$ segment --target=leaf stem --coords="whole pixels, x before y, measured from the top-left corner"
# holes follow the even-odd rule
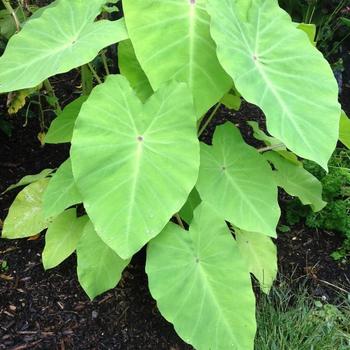
[[[92,73],[87,64],[86,64],[82,66],[81,67],[81,73],[82,91],[83,95],[88,96],[91,92],[93,88],[93,78]]]
[[[276,149],[277,148],[284,147],[284,144],[282,143],[274,145],[273,145],[261,148],[257,150],[260,153],[266,152],[272,150]]]
[[[176,220],[181,227],[182,228],[185,230],[185,228],[180,216],[177,212],[174,216],[176,219]]]
[[[50,96],[54,98],[55,103],[55,107],[57,111],[57,112],[61,112],[62,110],[57,97],[56,96],[53,88],[49,80],[50,79],[46,79],[43,83],[44,86],[47,92]]]
[[[87,64],[93,75],[96,80],[96,81],[100,84],[104,83],[102,81],[93,67],[91,63],[89,63]]]
[[[101,55],[105,71],[107,76],[111,74],[110,73],[108,65],[106,55],[104,50]]]
[[[200,137],[210,123],[214,117],[216,113],[220,107],[222,103],[220,102],[218,102],[216,106],[201,128],[200,129],[198,133],[198,137]]]
[[[19,32],[21,27],[20,21],[19,21],[15,11],[11,5],[10,0],[2,0],[3,5],[4,5],[7,10],[12,16],[14,20],[16,27],[17,32]]]

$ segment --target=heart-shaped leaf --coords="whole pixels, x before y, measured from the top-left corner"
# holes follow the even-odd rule
[[[277,189],[271,168],[266,160],[252,147],[245,143],[236,127],[230,123],[217,127],[214,136],[212,147],[201,143],[201,161],[198,182],[196,187],[203,201],[209,203],[215,211],[225,219],[243,230],[262,233],[275,237],[276,229],[280,214],[277,198]]]
[[[101,238],[124,259],[129,258],[146,243],[160,232],[174,213],[182,207],[195,184],[198,175],[199,161],[199,144],[196,133],[196,121],[191,94],[185,84],[173,82],[160,89],[143,105],[123,76],[109,76],[106,82],[93,90],[87,102],[85,102],[78,117],[73,135],[71,155],[74,176],[88,214]]]
[[[325,168],[337,142],[340,111],[340,106],[338,102],[338,87],[331,68],[320,52],[310,44],[308,37],[300,30],[296,28],[289,15],[280,8],[276,0],[257,0],[248,2],[244,0],[208,0],[211,19],[211,34],[216,42],[219,61],[232,78],[238,90],[246,100],[259,106],[265,113],[269,132],[284,143],[288,148],[302,157],[313,160]],[[245,15],[238,13],[243,3],[249,4]]]
[[[61,0],[54,6],[46,9],[39,18],[28,21],[21,31],[11,38],[3,55],[0,59],[0,93],[34,87],[38,85],[47,78],[56,74],[63,73],[87,63],[94,59],[102,48],[127,38],[126,28],[123,20],[115,21],[109,21],[105,20],[95,21],[96,17],[100,12],[102,6],[107,0],[96,0],[92,1],[80,0]]]
[[[224,221],[214,214],[210,207],[202,204],[194,211],[194,218],[188,232],[171,223],[167,225],[161,234],[149,243],[147,253],[146,270],[149,281],[149,286],[152,296],[156,299],[158,307],[162,314],[169,322],[173,323],[178,334],[188,343],[200,350],[232,349],[253,350],[255,327],[255,302],[249,273],[244,261],[241,257],[236,243]]]
[[[177,0],[173,1],[169,0],[123,0],[123,6],[128,32],[136,53],[136,55],[154,90],[158,89],[163,83],[171,79],[187,83],[194,97],[196,113],[199,119],[213,105],[220,100],[223,96],[232,86],[232,81],[223,70],[218,61],[215,50],[216,48],[209,31],[209,17],[205,7],[208,0]]]

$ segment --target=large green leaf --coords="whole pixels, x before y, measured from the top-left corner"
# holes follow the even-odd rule
[[[54,144],[71,142],[74,126],[77,117],[80,111],[82,104],[87,100],[88,96],[81,96],[70,103],[69,103],[51,124],[49,129],[45,137],[45,143]]]
[[[347,148],[350,148],[350,120],[344,111],[342,111],[340,120],[339,139]]]
[[[45,169],[40,172],[40,173],[32,175],[27,175],[22,178],[15,184],[11,185],[3,192],[1,193],[3,194],[9,191],[22,186],[25,186],[34,182],[41,180],[45,178],[52,173],[53,170],[51,169]]]
[[[146,269],[149,281],[149,286],[152,296],[156,299],[158,307],[164,317],[174,325],[177,332],[184,340],[200,350],[230,349],[253,350],[255,327],[255,303],[249,273],[244,261],[240,255],[237,244],[234,240],[225,222],[213,213],[210,207],[202,204],[195,211],[193,220],[188,233],[173,223],[169,223],[161,234],[149,243],[147,252]]]
[[[141,67],[136,57],[134,49],[130,40],[125,40],[118,45],[118,61],[120,72],[125,77],[129,80],[130,84],[137,94],[140,99],[144,102],[154,93],[147,77]]]
[[[88,100],[83,106],[77,120],[73,136],[71,154],[74,176],[86,209],[100,237],[124,259],[130,257],[152,238],[160,232],[173,214],[177,212],[185,202],[197,179],[199,164],[199,144],[196,133],[196,122],[191,95],[185,84],[173,82],[163,87],[147,100],[145,106],[141,103],[125,78],[120,76],[109,76],[106,82],[93,90]]]
[[[260,232],[272,236],[276,235],[276,228],[280,213],[277,200],[277,189],[271,168],[266,160],[253,148],[244,142],[237,128],[231,122],[217,128],[214,135],[213,146],[201,144],[201,162],[197,188],[203,201],[209,203],[215,211],[225,219],[241,229],[253,232]]]
[[[318,211],[324,208],[327,203],[322,200],[322,184],[318,179],[306,170],[304,169],[302,165],[297,165],[292,163],[273,152],[267,152],[263,156],[272,163],[276,169],[275,176],[278,186],[282,187],[288,194],[298,197],[304,205],[310,205],[314,211]]]
[[[198,118],[202,116],[213,105],[220,100],[233,84],[218,62],[215,50],[215,45],[209,33],[209,17],[205,8],[207,0],[199,0],[195,1],[183,0],[123,0],[123,7],[129,35],[136,52],[136,55],[154,90],[158,89],[163,83],[171,79],[188,83],[194,97],[196,113]]]
[[[269,293],[277,274],[277,250],[275,245],[272,241],[270,237],[257,233],[253,233],[236,229],[235,234],[238,247],[242,257],[246,263],[250,272],[256,277],[260,284],[260,288],[267,294]]]
[[[123,20],[115,21],[109,21],[105,20],[95,21],[96,16],[100,13],[102,6],[107,0],[96,0],[92,1],[80,0],[60,0],[56,6],[46,9],[39,18],[29,21],[20,32],[11,38],[3,55],[0,59],[0,93],[34,87],[47,78],[56,74],[63,73],[89,62],[95,57],[102,48],[127,38],[126,28]]]
[[[33,236],[39,233],[47,227],[51,220],[44,218],[42,206],[42,196],[49,182],[49,179],[44,179],[32,183],[25,187],[16,197],[9,210],[9,212],[4,222],[2,233],[3,238],[13,239]]]
[[[211,33],[217,44],[217,52],[219,60],[225,69],[233,79],[238,90],[246,100],[259,106],[266,113],[268,131],[274,136],[282,141],[287,147],[300,156],[315,161],[325,168],[337,142],[340,111],[340,106],[338,102],[338,87],[331,68],[320,52],[311,45],[306,35],[293,24],[288,14],[279,8],[277,0],[253,0],[245,17],[240,15],[237,10],[244,0],[208,0],[211,17]]]
[[[67,208],[71,206],[82,202],[81,196],[75,184],[72,171],[71,161],[72,160],[68,159],[61,165],[53,176],[43,196],[43,209],[45,217],[52,217],[56,216],[61,213]]]
[[[96,233],[91,222],[88,222],[84,229],[82,237],[77,246],[77,270],[79,282],[89,297],[92,299],[106,291],[116,286],[120,280],[123,269],[129,264],[130,260],[131,259],[123,260],[110,248],[106,245]]]
[[[68,209],[55,218],[53,222],[49,226],[45,236],[45,246],[42,255],[43,264],[45,269],[50,269],[56,267],[73,253],[76,249],[79,240],[83,232],[83,230],[88,220],[87,216],[76,218],[76,209]]]

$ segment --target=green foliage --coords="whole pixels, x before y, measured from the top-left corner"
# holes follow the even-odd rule
[[[331,58],[331,56],[338,53],[342,43],[346,39],[348,32],[349,19],[344,16],[349,16],[346,9],[349,4],[348,0],[279,0],[280,5],[287,10],[294,20],[309,24],[313,23],[317,28],[317,33],[315,40],[317,45],[327,58]]]
[[[215,44],[210,35],[210,18],[206,10],[206,0],[198,0],[192,4],[191,1],[175,1],[153,0],[151,7],[149,1],[139,0],[123,0],[123,6],[128,33],[134,47],[136,55],[154,90],[158,89],[162,84],[170,79],[187,83],[193,94],[197,118],[202,117],[204,113],[228,92],[233,85],[232,81],[221,66],[217,58],[215,50]]]
[[[89,221],[84,228],[82,237],[77,246],[77,272],[79,281],[82,286],[89,297],[92,299],[117,285],[121,277],[122,272],[129,263],[131,259],[123,260],[108,246],[104,243],[96,232],[91,222]]]
[[[30,184],[20,191],[10,208],[2,229],[2,237],[10,239],[21,238],[33,236],[39,233],[46,228],[47,228],[50,222],[50,218],[45,218],[43,211],[42,200],[42,196],[48,184],[49,180],[45,178]]]
[[[225,94],[221,101],[222,104],[229,109],[238,111],[240,108],[242,100],[241,101],[241,96],[235,91],[230,91],[229,93]]]
[[[296,290],[291,290],[288,282],[282,281],[278,287],[273,287],[269,296],[260,296],[257,307],[257,316],[258,330],[255,343],[255,350],[308,350],[312,349],[323,350],[348,350],[350,345],[350,303],[343,296],[339,296],[339,303],[334,305],[320,302],[307,293],[306,289],[301,287]]]
[[[350,148],[350,120],[343,110],[341,116],[340,120],[339,135],[339,140],[348,148]]]
[[[197,180],[199,160],[199,144],[196,132],[196,121],[193,109],[193,102],[186,84],[172,83],[165,85],[143,104],[137,97],[124,76],[110,76],[104,84],[95,88],[79,114],[73,135],[71,155],[74,175],[78,188],[81,193],[86,210],[102,239],[124,259],[129,258],[163,229],[172,215],[181,209]]]
[[[315,161],[325,168],[338,140],[338,131],[332,126],[338,124],[341,111],[337,100],[338,92],[338,87],[332,71],[320,52],[313,47],[304,33],[296,29],[289,16],[280,8],[275,0],[258,0],[253,2],[246,14],[248,19],[239,16],[239,11],[242,1],[234,0],[209,0],[209,11],[212,18],[211,33],[218,47],[217,51],[220,62],[233,79],[236,87],[246,100],[259,106],[265,112],[268,131],[274,136],[279,139],[291,150],[301,156]],[[312,134],[308,128],[312,125],[318,125]],[[318,80],[321,75],[324,83],[320,84]],[[324,103],[315,103],[317,99],[322,99]],[[286,68],[293,67],[292,71]]]
[[[19,187],[25,186],[32,183],[40,180],[45,178],[51,174],[53,170],[51,169],[45,169],[40,172],[40,173],[33,175],[27,175],[25,176],[16,183],[8,187],[2,194],[4,194],[9,191]]]
[[[136,57],[134,49],[130,40],[125,40],[119,44],[118,51],[118,58],[119,68],[122,75],[126,77],[129,81],[132,88],[134,89],[141,101],[145,101],[154,93],[148,79],[141,67]]]
[[[164,317],[175,325],[176,330],[185,341],[192,344],[199,349],[206,349],[209,343],[213,349],[252,349],[252,345],[256,326],[254,313],[255,299],[251,287],[249,272],[240,256],[238,245],[233,239],[227,226],[223,220],[213,212],[209,206],[202,204],[194,211],[194,217],[188,232],[171,223],[165,228],[161,234],[150,242],[148,247],[146,269],[149,280],[149,285],[152,296],[157,300],[157,304]],[[201,331],[206,328],[206,332]]]
[[[318,179],[300,165],[290,161],[274,152],[268,152],[264,154],[265,158],[269,160],[273,165],[275,169],[274,173],[275,175],[275,179],[279,187],[283,188],[289,195],[298,197],[304,205],[310,205],[315,212],[319,211],[327,205],[322,199],[322,185]]]
[[[50,269],[57,266],[75,251],[88,219],[87,216],[76,218],[76,209],[69,209],[56,217],[47,230],[45,237],[45,245],[42,256],[43,265],[45,269]]]
[[[273,237],[277,235],[275,231],[279,218],[280,212],[277,202],[277,187],[273,179],[273,173],[267,162],[256,150],[245,143],[236,127],[230,124],[226,124],[217,128],[213,141],[213,146],[201,144],[201,162],[197,186],[201,198],[211,206],[213,211],[217,211],[225,219],[243,230],[262,233]],[[262,177],[266,181],[261,181]]]
[[[52,177],[46,190],[43,196],[43,210],[45,217],[54,217],[60,214],[67,208],[73,205],[78,204],[82,202],[81,196],[78,190],[73,177],[71,161],[70,158],[63,163]]]
[[[338,252],[332,255],[338,259],[347,256],[350,252],[349,246],[350,238],[350,216],[349,218],[350,204],[350,151],[338,149],[334,154],[329,164],[330,170],[328,174],[316,164],[308,161],[303,162],[306,169],[321,181],[323,189],[323,199],[328,203],[322,211],[315,213],[301,205],[299,201],[296,199],[288,203],[287,208],[287,222],[292,225],[297,224],[303,217],[308,227],[338,232],[345,236],[345,241],[343,246]]]
[[[78,115],[80,111],[82,104],[87,100],[87,96],[83,95],[67,105],[62,112],[58,114],[57,118],[53,120],[47,133],[45,137],[45,143],[53,144],[66,143],[71,141],[75,122]]]
[[[276,246],[269,237],[258,233],[253,233],[236,229],[235,234],[238,247],[242,257],[245,260],[249,270],[257,279],[259,281],[261,290],[267,294],[269,293],[277,274],[277,257]]]
[[[274,0],[123,0],[124,18],[114,22],[103,18],[116,8],[105,9],[106,1],[58,0],[44,9],[38,11],[9,42],[0,62],[0,92],[25,89],[38,85],[51,76],[77,68],[82,72],[82,96],[69,103],[53,122],[44,141],[48,143],[72,143],[69,159],[48,179],[47,173],[22,181],[21,185],[27,185],[17,196],[4,223],[3,238],[20,238],[37,234],[48,227],[43,259],[46,268],[54,267],[76,250],[79,281],[89,297],[93,298],[116,285],[133,254],[148,244],[146,266],[151,292],[164,316],[173,323],[180,336],[198,349],[253,349],[255,326],[255,304],[250,272],[258,279],[262,290],[268,293],[276,274],[276,249],[270,237],[275,236],[280,213],[277,198],[278,185],[317,211],[323,207],[319,173],[325,174],[321,167],[315,172],[303,166],[298,157],[309,158],[325,168],[337,142],[340,111],[337,95],[337,85],[328,63],[310,42],[310,27],[294,23]],[[206,127],[199,122],[212,106],[226,105],[237,110],[243,99],[260,107],[266,113],[268,136],[253,123],[254,135],[267,146],[259,151],[246,144],[237,128],[231,124],[220,126],[215,131],[212,145],[198,142],[198,137]],[[118,61],[121,74],[100,78],[91,61],[100,62],[109,76],[108,61],[101,49],[118,41]],[[340,179],[324,181],[325,193],[341,188],[343,195],[349,190]],[[75,205],[88,215],[77,218]],[[57,104],[53,94],[47,101]],[[226,222],[236,233],[231,234]],[[168,222],[175,217],[178,224]],[[99,85],[93,88],[93,78]]]
[[[34,87],[38,85],[47,78],[53,75],[66,72],[74,68],[89,62],[95,57],[102,48],[116,42],[127,39],[127,34],[123,20],[113,22],[105,20],[95,21],[96,16],[100,13],[101,7],[106,0],[98,0],[86,2],[85,0],[60,0],[55,7],[47,8],[40,17],[28,22],[20,32],[12,37],[7,46],[4,54],[0,59],[0,93]]]
[[[0,260],[0,272],[7,272],[9,268],[8,264],[6,260]]]

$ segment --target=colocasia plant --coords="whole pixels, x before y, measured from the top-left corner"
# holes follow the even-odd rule
[[[337,143],[341,111],[338,101],[338,86],[329,65],[305,32],[307,26],[292,22],[290,16],[279,7],[277,0],[122,0],[124,18],[112,21],[98,15],[105,9],[106,0],[57,0],[25,23],[22,29],[10,39],[0,62],[0,93],[36,87],[50,77],[90,63],[104,47],[117,43],[120,74],[110,75],[90,92],[69,103],[53,122],[46,136],[46,143],[71,143],[70,157],[54,172],[48,169],[39,174],[22,179],[16,186],[26,186],[16,197],[4,223],[2,238],[12,239],[33,236],[47,228],[43,256],[44,268],[54,268],[76,250],[78,279],[90,299],[115,286],[133,255],[147,245],[146,269],[150,289],[160,311],[184,340],[198,349],[253,349],[255,330],[255,298],[252,288],[251,273],[259,281],[262,291],[268,293],[276,274],[276,249],[273,242],[280,213],[277,194],[280,187],[317,211],[324,207],[320,182],[304,169],[298,157],[312,160],[327,170],[327,163]],[[245,143],[238,128],[232,122],[217,127],[211,145],[198,142],[209,121],[204,115],[215,106],[210,118],[224,101],[237,101],[237,95],[261,108],[265,115],[268,135],[251,122],[255,137],[267,145],[261,150]],[[77,215],[76,206],[82,203],[87,215]]]

